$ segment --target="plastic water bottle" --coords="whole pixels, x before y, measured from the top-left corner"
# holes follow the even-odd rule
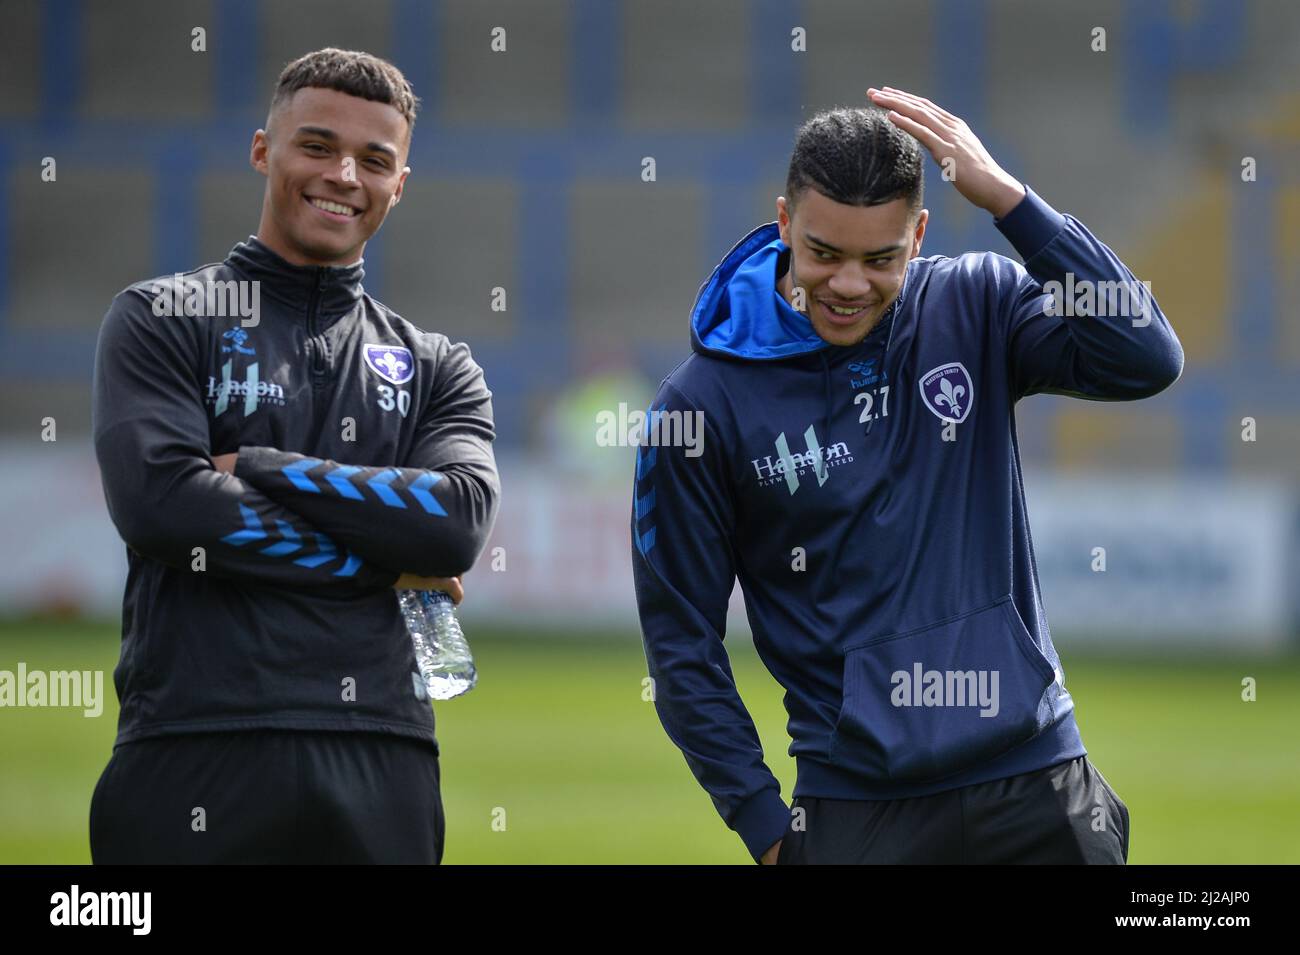
[[[399,605],[413,642],[416,662],[428,696],[434,700],[448,700],[467,692],[475,686],[477,676],[471,652],[462,632],[451,597],[444,592],[431,590],[404,590],[399,592]]]

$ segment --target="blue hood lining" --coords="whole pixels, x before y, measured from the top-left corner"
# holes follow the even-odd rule
[[[698,352],[745,360],[768,361],[821,353],[825,392],[823,434],[827,433],[832,402],[828,349],[833,347],[817,335],[808,317],[794,310],[776,288],[776,269],[780,256],[790,250],[780,238],[776,221],[757,227],[737,243],[700,288],[691,316],[692,345]],[[910,265],[898,294],[879,322],[888,326],[881,364],[882,371],[886,368],[899,310],[907,289]],[[875,418],[867,423],[866,434],[870,434]]]
[[[691,316],[692,344],[698,351],[749,360],[774,360],[812,353],[830,346],[815,333],[810,319],[790,307],[776,287],[775,271],[779,256],[789,249],[780,239],[777,223],[771,222],[757,228],[742,239],[724,258],[699,291]]]
[[[818,336],[807,316],[793,309],[776,287],[776,265],[789,248],[780,238],[776,221],[756,227],[730,250],[699,290],[691,315],[691,340],[695,351],[742,360],[769,361],[816,353],[833,347]],[[910,266],[896,298],[879,322],[889,324],[885,350],[887,357],[898,312],[907,290]]]

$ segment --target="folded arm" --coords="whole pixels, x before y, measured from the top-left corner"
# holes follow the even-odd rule
[[[280,504],[303,515],[360,557],[390,571],[448,578],[468,571],[484,548],[497,511],[501,491],[492,448],[494,433],[491,400],[481,369],[470,357],[466,345],[447,345],[438,362],[438,377],[404,466],[373,466],[335,461],[267,447],[241,446],[233,474]]]
[[[148,297],[138,290],[126,290],[115,298],[101,326],[95,361],[92,416],[93,439],[109,514],[123,539],[135,552],[173,567],[265,586],[279,586],[347,597],[392,586],[398,576],[361,558],[300,514],[274,501],[237,477],[219,472],[211,464],[207,415],[198,383],[193,328],[185,319],[153,316]]]

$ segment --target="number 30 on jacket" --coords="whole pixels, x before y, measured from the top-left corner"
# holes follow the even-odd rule
[[[382,411],[392,411],[396,406],[402,417],[406,417],[410,409],[411,397],[409,391],[394,388],[384,384],[378,384],[377,388],[380,394],[378,404]]]

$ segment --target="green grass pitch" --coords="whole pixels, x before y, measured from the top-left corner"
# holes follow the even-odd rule
[[[643,698],[644,660],[635,633],[592,643],[538,634],[487,634],[470,630],[481,679],[469,695],[436,706],[448,838],[443,863],[751,863],[737,836],[727,830]],[[1132,816],[1130,863],[1299,863],[1300,848],[1300,659],[1124,660],[1077,656],[1065,637],[1058,640],[1089,756],[1129,805]],[[114,625],[71,623],[0,624],[0,669],[104,669],[106,705],[101,717],[88,720],[77,710],[0,707],[0,863],[88,863],[87,818],[92,790],[109,756],[117,720],[112,680],[119,639]],[[794,781],[780,691],[748,646],[739,640],[732,653],[737,680],[787,799]],[[1257,702],[1241,701],[1241,681],[1248,676],[1257,680]]]

